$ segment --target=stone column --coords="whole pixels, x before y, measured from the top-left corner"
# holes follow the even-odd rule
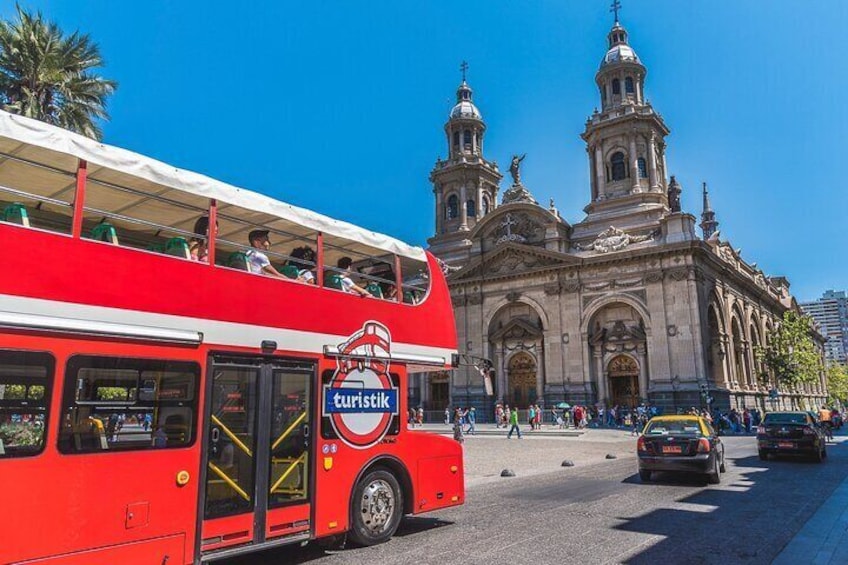
[[[638,165],[638,156],[636,150],[636,136],[634,132],[629,135],[630,161],[632,188],[632,193],[637,193],[641,192]]]
[[[606,375],[604,374],[603,361],[603,349],[598,345],[593,351],[596,367],[597,391],[597,402],[604,402],[608,395],[606,383]]]
[[[589,175],[591,190],[591,200],[594,201],[597,199],[598,188],[597,183],[597,179],[595,174],[594,157],[594,152],[592,146],[587,146],[586,150],[589,164]]]
[[[655,135],[651,133],[649,141],[648,153],[649,175],[651,190],[655,191],[659,190],[656,153],[656,144]]]
[[[641,104],[644,103],[642,96],[641,83],[641,78],[637,74],[634,78],[634,89],[636,94],[636,98],[637,102]]]
[[[476,215],[478,222],[482,215],[483,188],[483,183],[482,179],[478,181],[477,195],[476,204],[475,202],[476,210]]]
[[[472,154],[477,155],[477,132],[476,130],[472,130]]]
[[[459,229],[463,231],[468,231],[468,221],[467,210],[466,206],[467,198],[466,186],[463,181],[463,183],[460,188],[460,225]]]
[[[640,399],[647,399],[649,387],[648,377],[647,358],[646,348],[645,344],[640,344],[637,348],[637,352],[639,367],[639,391]]]
[[[443,208],[443,197],[441,187],[439,184],[436,184],[435,196],[436,202],[436,211],[435,215],[436,221],[436,233],[441,235],[444,221],[445,210]]]
[[[602,151],[600,147],[596,146],[595,151],[596,184],[597,195],[596,193],[597,200],[602,198],[602,188],[604,185],[604,167]]]

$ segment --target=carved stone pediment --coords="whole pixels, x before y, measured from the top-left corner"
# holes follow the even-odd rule
[[[594,251],[598,253],[606,253],[623,250],[629,245],[653,240],[656,234],[652,233],[645,235],[630,235],[620,229],[611,226],[600,233],[592,243],[581,245],[575,244],[576,248],[581,251]]]
[[[549,267],[570,265],[581,261],[574,257],[534,247],[513,243],[502,246],[496,253],[486,254],[479,260],[471,263],[460,271],[451,275],[450,282],[475,279],[479,277],[505,276],[527,272]]]
[[[489,248],[506,243],[513,242],[531,244],[541,243],[544,239],[545,233],[545,225],[538,219],[533,217],[528,211],[516,211],[504,214],[493,230],[483,237],[489,240]]]
[[[517,340],[536,339],[542,337],[542,330],[526,320],[519,318],[514,318],[501,328],[489,335],[490,340],[496,342],[503,340]]]

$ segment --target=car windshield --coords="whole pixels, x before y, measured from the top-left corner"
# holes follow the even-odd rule
[[[658,435],[678,435],[701,436],[702,432],[698,420],[675,420],[673,421],[653,421],[649,423],[645,430],[644,434],[649,436]]]
[[[764,421],[765,425],[776,424],[807,424],[808,420],[806,414],[792,413],[770,413],[765,416]]]

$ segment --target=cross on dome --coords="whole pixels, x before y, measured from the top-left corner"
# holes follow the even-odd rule
[[[621,4],[620,0],[614,0],[610,8],[610,12],[614,12],[615,23],[619,23],[619,17],[618,13],[621,8]]]

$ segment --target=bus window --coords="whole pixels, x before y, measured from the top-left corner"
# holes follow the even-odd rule
[[[78,160],[68,157],[56,161],[55,166],[41,165],[27,160],[24,156],[0,152],[0,221],[25,227],[37,228],[69,234],[71,230],[73,212],[72,203],[75,192],[75,174]]]
[[[397,301],[395,263],[395,256],[362,243],[334,236],[325,235],[323,252],[324,260],[324,286],[331,289],[345,291],[356,294],[356,290],[351,285],[365,290],[373,298]]]
[[[403,303],[412,305],[416,305],[422,302],[426,298],[430,285],[430,276],[428,266],[426,262],[404,257],[401,260],[401,269],[403,277]]]
[[[59,450],[64,453],[71,453],[180,447],[188,446],[194,441],[197,403],[197,391],[200,369],[197,363],[156,360],[85,356],[79,355],[69,360],[66,372],[63,406],[63,418],[59,441]]]
[[[20,457],[38,454],[43,450],[46,431],[55,362],[51,355],[44,353],[5,350],[0,352],[0,458]]]

